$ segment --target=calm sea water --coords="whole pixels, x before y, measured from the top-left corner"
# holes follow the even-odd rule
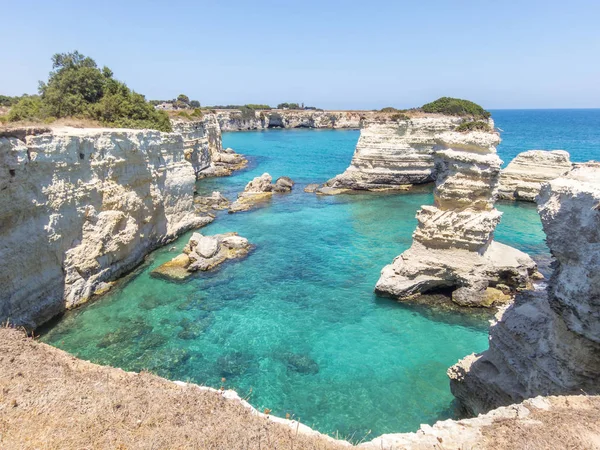
[[[151,270],[180,252],[190,233],[175,242],[176,251],[163,248],[153,253],[144,265],[104,299],[68,313],[44,332],[41,339],[85,359],[133,370],[147,369],[171,379],[186,380],[218,387],[224,377],[226,387],[235,389],[259,409],[268,408],[281,417],[288,414],[321,431],[357,440],[383,433],[415,430],[420,425],[455,415],[445,370],[462,356],[487,348],[487,318],[444,309],[401,304],[372,294],[381,268],[410,245],[418,207],[433,202],[429,190],[409,194],[320,197],[301,191],[307,183],[324,181],[347,168],[358,137],[358,131],[308,130],[263,131],[225,134],[223,143],[251,157],[251,168],[232,177],[198,182],[200,192],[219,190],[232,198],[252,178],[267,171],[275,177],[286,175],[297,181],[293,194],[276,196],[266,208],[233,215],[222,214],[201,232],[207,234],[237,231],[257,246],[249,257],[178,284],[149,277]],[[504,216],[496,238],[530,253],[547,269],[548,255],[539,219],[533,204],[500,204]],[[501,154],[535,147],[547,137],[543,128],[526,125],[528,114],[496,112],[497,125],[507,131]],[[587,144],[598,140],[599,133],[579,142],[574,159],[593,153]],[[563,139],[551,148],[567,148]]]

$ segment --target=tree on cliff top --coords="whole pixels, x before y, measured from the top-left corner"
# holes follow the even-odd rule
[[[485,110],[479,105],[473,102],[466,100],[448,97],[443,97],[424,105],[420,108],[427,113],[436,113],[459,116],[471,116],[475,118],[479,118],[488,119],[491,115],[491,113]]]
[[[94,60],[76,52],[56,54],[52,57],[52,69],[47,82],[40,82],[39,91],[41,97],[30,97],[19,102],[9,111],[9,120],[38,119],[51,122],[54,118],[72,117],[90,119],[95,119],[108,126],[136,128],[150,128],[165,131],[171,131],[171,125],[167,114],[154,108],[143,96],[131,90],[123,83],[113,78],[113,72],[106,66],[100,70]]]

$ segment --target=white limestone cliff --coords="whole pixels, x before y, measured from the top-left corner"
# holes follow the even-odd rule
[[[0,320],[30,326],[37,326],[58,313],[88,300],[103,283],[119,277],[140,263],[149,251],[173,239],[186,230],[204,225],[213,219],[195,214],[193,202],[195,179],[194,167],[185,158],[185,151],[200,151],[180,134],[145,130],[60,128],[37,135],[24,136],[23,140],[7,137],[0,138],[0,283]]]
[[[499,198],[513,200],[518,200],[534,202],[536,197],[540,191],[542,183],[555,179],[568,173],[572,168],[569,152],[561,150],[546,151],[540,150],[530,150],[519,154],[510,162],[506,168],[501,171],[499,190]]]
[[[369,190],[402,189],[408,185],[432,182],[435,178],[434,149],[439,134],[453,129],[464,121],[461,117],[437,116],[414,117],[403,120],[368,120],[364,121],[360,136],[350,165],[346,171],[325,183],[325,187],[337,190]],[[336,193],[326,189],[325,193]]]
[[[218,110],[216,116],[222,131],[234,131],[257,130],[272,128],[302,128],[359,129],[362,118],[373,114],[373,112],[355,111],[327,111],[305,110],[279,110],[247,111],[243,113],[238,110]]]
[[[452,391],[467,411],[475,414],[538,395],[583,393],[590,394],[599,393],[600,383],[600,163],[587,163],[579,166],[567,175],[544,184],[538,198],[538,206],[549,248],[556,260],[554,271],[546,289],[518,295],[513,305],[497,315],[496,323],[490,328],[490,348],[483,353],[466,357],[449,370]]]
[[[455,303],[465,306],[488,306],[509,301],[515,290],[527,287],[530,282],[529,278],[536,270],[536,266],[529,256],[513,248],[493,241],[493,233],[502,215],[494,206],[501,161],[497,155],[495,147],[500,142],[498,134],[491,132],[446,132],[438,135],[435,150],[435,162],[437,174],[434,206],[424,206],[417,214],[418,226],[414,233],[412,246],[383,269],[376,287],[378,293],[405,300],[417,295],[438,291],[448,291]]]
[[[180,119],[172,120],[173,131],[183,136],[185,157],[192,165],[197,178],[216,176],[229,176],[233,171],[245,167],[247,161],[242,155],[236,154],[232,149],[223,149],[221,130],[216,115],[212,114],[206,114],[199,120],[186,120]]]

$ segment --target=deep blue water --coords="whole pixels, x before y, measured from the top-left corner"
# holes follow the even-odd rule
[[[104,299],[66,314],[41,339],[86,359],[131,370],[148,369],[166,377],[219,386],[222,379],[259,409],[269,408],[282,417],[287,413],[324,432],[360,440],[366,435],[415,430],[419,425],[454,416],[453,403],[445,371],[462,356],[487,348],[487,323],[484,317],[436,308],[402,304],[375,296],[372,291],[381,269],[410,245],[418,207],[433,202],[430,189],[412,193],[321,197],[301,191],[307,183],[321,183],[347,168],[358,137],[358,131],[324,130],[271,130],[224,134],[224,144],[250,157],[250,168],[231,177],[198,181],[199,192],[219,190],[232,199],[250,179],[265,172],[292,177],[297,183],[292,194],[275,196],[265,208],[233,215],[222,214],[201,232],[207,234],[237,231],[257,246],[249,257],[177,284],[150,277],[150,271],[176,254],[167,247],[154,252],[143,266]],[[497,239],[528,252],[547,268],[548,254],[535,205],[506,203],[498,205],[505,214],[496,234]],[[538,124],[545,113],[497,112],[497,125],[506,130],[501,155],[537,147],[566,148],[564,136],[557,144],[537,145],[554,132],[554,118],[548,128],[528,125],[528,118]],[[578,142],[572,149],[576,160],[595,153],[587,145],[598,140],[598,133]],[[592,119],[578,119],[571,133],[575,132]],[[190,234],[174,242],[180,252]],[[569,134],[569,129],[563,120],[562,133]]]
[[[528,150],[538,149],[545,150],[567,150],[571,155],[571,160],[575,162],[582,162],[590,160],[600,160],[600,109],[555,109],[551,110],[491,110],[496,126],[503,130],[501,134],[502,142],[498,149],[499,154],[506,164],[519,153]]]

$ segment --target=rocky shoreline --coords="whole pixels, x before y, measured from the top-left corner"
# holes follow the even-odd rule
[[[222,148],[220,127],[214,115],[205,115],[200,121],[173,121],[174,132],[169,133],[147,130],[59,127],[4,130],[0,139],[0,221],[1,256],[0,279],[3,289],[0,299],[0,321],[34,328],[67,309],[73,308],[106,291],[110,282],[124,275],[142,262],[149,252],[175,239],[184,232],[210,223],[215,216],[194,208],[195,180],[202,177],[227,175],[247,162],[241,156]]]

